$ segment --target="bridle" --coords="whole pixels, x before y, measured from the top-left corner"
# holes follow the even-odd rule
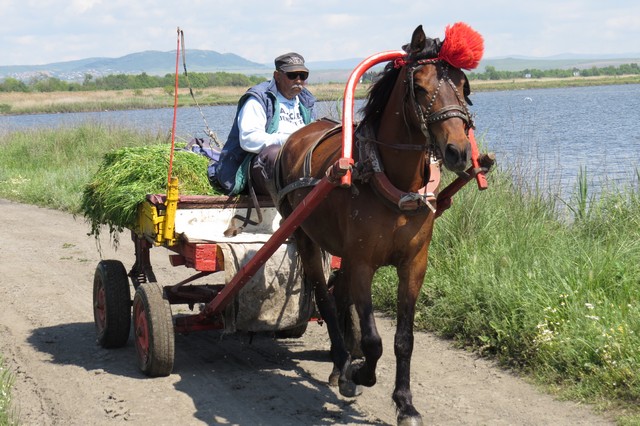
[[[370,181],[377,193],[402,212],[419,212],[428,207],[435,214],[436,192],[440,182],[440,175],[441,153],[435,144],[435,139],[428,127],[434,123],[456,117],[462,119],[465,124],[465,133],[474,126],[471,114],[466,105],[465,99],[460,93],[448,74],[450,65],[446,62],[438,59],[424,59],[408,62],[403,59],[398,59],[392,64],[396,69],[407,65],[407,76],[405,82],[406,91],[404,101],[405,109],[404,120],[408,127],[406,106],[413,106],[413,111],[419,122],[420,129],[425,137],[424,144],[392,144],[379,142],[370,126],[360,126],[356,132],[360,154],[361,180]],[[399,150],[426,151],[427,155],[429,181],[425,182],[425,186],[414,192],[404,192],[395,187],[389,180],[384,171],[377,146]],[[427,64],[435,65],[440,76],[437,86],[430,98],[427,106],[423,107],[417,99],[414,78],[415,72]],[[452,88],[458,101],[457,105],[449,105],[432,112],[439,92],[447,85]],[[405,101],[408,95],[411,102]]]
[[[407,76],[407,88],[415,113],[418,118],[421,130],[427,139],[427,143],[434,139],[431,134],[429,126],[434,123],[456,117],[461,118],[465,124],[465,133],[468,133],[468,129],[474,127],[472,116],[466,104],[465,99],[460,93],[448,74],[450,66],[447,62],[439,59],[422,59],[408,64],[403,61],[395,61],[394,66],[408,65]],[[435,90],[429,99],[428,105],[424,108],[417,99],[416,95],[414,77],[415,72],[427,64],[434,64],[441,75]],[[456,96],[458,104],[446,106],[436,111],[432,111],[438,95],[445,82],[452,89]]]
[[[374,137],[360,134],[360,140],[377,144],[392,149],[414,151],[426,151],[437,157],[438,151],[435,145],[435,139],[429,129],[430,124],[456,117],[461,118],[465,124],[465,133],[469,134],[467,129],[475,127],[472,117],[465,100],[451,79],[448,74],[450,65],[445,61],[436,58],[411,61],[400,58],[393,62],[393,68],[401,68],[407,65],[407,77],[405,81],[406,91],[405,96],[410,96],[410,103],[405,102],[405,106],[413,106],[413,111],[419,122],[420,129],[426,138],[424,144],[398,144],[382,143]],[[416,96],[414,77],[415,72],[428,64],[432,64],[436,66],[441,75],[436,88],[430,98],[426,108],[421,105]],[[445,83],[454,91],[459,104],[446,106],[436,111],[432,111],[437,97]],[[407,122],[405,113],[405,124],[409,126]]]

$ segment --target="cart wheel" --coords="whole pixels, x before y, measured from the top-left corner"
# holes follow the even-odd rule
[[[174,331],[170,304],[163,296],[162,288],[155,283],[140,284],[136,291],[133,302],[133,315],[135,339],[135,344],[139,366],[142,372],[151,377],[168,376],[172,372],[174,360]]]
[[[302,323],[304,324],[289,329],[281,330],[275,332],[275,337],[279,339],[295,338],[299,338],[303,336],[307,329],[308,323]]]
[[[93,285],[93,300],[94,320],[96,328],[98,344],[105,348],[116,348],[124,346],[127,342],[129,336],[131,323],[131,295],[127,273],[122,263],[116,260],[101,260],[96,268]]]

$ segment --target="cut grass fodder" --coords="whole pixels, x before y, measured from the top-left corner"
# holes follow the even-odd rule
[[[166,193],[171,148],[167,145],[151,145],[147,146],[122,148],[106,154],[101,165],[91,181],[84,188],[80,209],[90,224],[91,230],[90,234],[98,237],[102,226],[107,225],[111,236],[115,236],[125,228],[131,228],[135,225],[138,205],[145,200],[147,194]],[[185,195],[213,195],[214,191],[209,182],[207,174],[208,158],[187,151],[175,150],[172,169],[172,177],[177,177],[179,182],[179,193]]]

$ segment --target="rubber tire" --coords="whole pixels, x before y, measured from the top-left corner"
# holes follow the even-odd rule
[[[137,288],[133,302],[133,315],[135,344],[139,368],[145,374],[150,377],[161,377],[170,375],[173,369],[175,354],[174,329],[170,304],[164,297],[162,288],[156,283],[144,283]]]
[[[127,273],[122,262],[115,260],[102,260],[96,267],[93,284],[93,299],[94,321],[96,327],[97,339],[98,344],[104,348],[117,348],[125,346],[129,337],[131,325],[131,293]]]

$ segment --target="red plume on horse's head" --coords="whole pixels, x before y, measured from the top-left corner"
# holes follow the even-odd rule
[[[477,67],[483,55],[484,49],[484,41],[482,36],[468,25],[461,22],[459,22],[447,27],[445,31],[445,38],[439,53],[438,58],[447,62],[457,68],[469,69],[473,69]]]

